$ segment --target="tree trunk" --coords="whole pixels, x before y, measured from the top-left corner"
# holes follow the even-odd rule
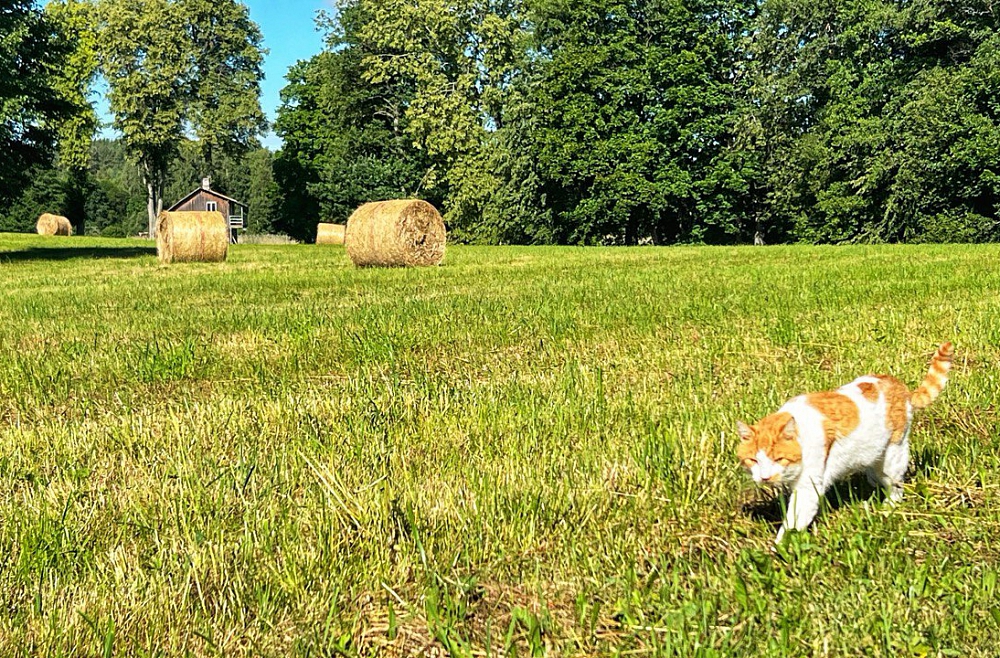
[[[86,200],[87,192],[87,170],[73,167],[69,169],[70,183],[67,201],[67,213],[71,220],[75,222],[75,234],[81,236],[85,235]]]
[[[156,223],[159,216],[163,209],[163,179],[162,172],[153,170],[154,168],[145,164],[142,168],[143,177],[147,188],[148,233],[150,238],[156,238]]]
[[[636,217],[634,212],[630,212],[626,222],[624,241],[626,246],[633,246],[637,244],[638,240],[638,218]]]
[[[147,205],[148,233],[150,238],[155,238],[155,225],[157,214],[155,211],[155,195],[153,183],[147,183]]]

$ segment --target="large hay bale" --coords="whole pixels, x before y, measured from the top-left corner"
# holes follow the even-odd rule
[[[348,255],[356,266],[428,266],[440,264],[445,256],[446,230],[440,214],[429,202],[416,199],[404,199],[368,203],[359,207],[348,219],[345,244]]]
[[[194,211],[164,212],[159,215],[156,227],[156,238],[158,259],[163,263],[184,262],[217,262],[226,260],[230,238],[230,228],[224,216],[220,212]]]
[[[322,244],[343,245],[345,241],[345,225],[328,223],[320,223],[317,225],[316,244]]]
[[[39,218],[36,224],[36,232],[41,235],[58,236],[68,236],[72,235],[72,226],[69,220],[65,217],[47,213],[43,213]]]

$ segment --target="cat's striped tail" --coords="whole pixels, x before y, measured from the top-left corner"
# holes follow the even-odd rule
[[[946,342],[940,346],[931,361],[929,370],[923,381],[913,392],[910,399],[912,406],[916,409],[923,409],[932,403],[938,396],[946,385],[954,352],[954,348],[951,342]]]

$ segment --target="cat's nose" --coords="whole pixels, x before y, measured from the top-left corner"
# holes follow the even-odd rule
[[[775,481],[778,477],[777,473],[766,476],[762,476],[762,481],[767,482]]]

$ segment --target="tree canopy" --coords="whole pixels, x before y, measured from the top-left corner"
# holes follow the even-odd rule
[[[60,25],[38,9],[33,2],[25,0],[0,0],[0,153],[0,201],[9,201],[26,183],[32,166],[45,162],[52,156],[60,126],[69,121],[81,109],[59,88],[60,73],[71,50],[59,29]]]
[[[285,199],[277,228],[303,239],[312,239],[318,221],[343,221],[359,204],[374,198],[403,197],[420,194],[439,204],[442,199],[433,185],[433,159],[426,151],[415,148],[408,130],[411,121],[405,112],[414,95],[412,87],[387,80],[368,84],[359,84],[363,76],[363,52],[357,44],[347,41],[340,48],[322,53],[293,67],[288,76],[289,83],[282,92],[282,103],[275,129],[284,142],[275,166],[275,174]]]
[[[1000,118],[1000,55],[1000,8],[972,0],[951,2],[867,0],[863,2],[814,3],[802,0],[764,3],[749,50],[753,57],[755,81],[750,114],[766,145],[767,222],[778,235],[785,233],[809,242],[998,239]]]
[[[386,193],[367,173],[349,171],[357,162],[349,145],[364,141],[325,121],[307,98],[326,98],[326,110],[375,122],[379,110],[367,106],[365,82],[406,91],[393,99],[394,129],[409,139],[375,152],[382,160],[419,162],[441,202],[454,237],[464,240],[579,243],[694,242],[723,243],[750,241],[758,231],[770,241],[842,242],[847,241],[988,240],[998,239],[998,49],[1000,9],[978,1],[808,0],[469,0],[446,6],[430,1],[342,0],[331,48],[293,71],[278,125],[297,126],[282,155],[304,171],[336,171],[338,189],[353,189],[344,199],[361,200]],[[308,215],[311,202],[333,211],[321,183],[286,189],[286,203]],[[349,63],[351,72],[332,87],[314,72]],[[335,148],[309,146],[325,132],[345,141]]]
[[[180,143],[189,129],[193,130],[208,162],[218,150],[229,153],[243,151],[257,145],[256,138],[266,126],[259,102],[262,55],[260,29],[250,20],[246,6],[234,0],[129,0],[98,0],[98,13],[100,17],[98,47],[102,71],[109,87],[109,101],[115,128],[120,132],[125,149],[138,163],[147,191],[147,209],[150,235],[154,234],[156,218],[162,209],[168,167],[177,155]]]
[[[994,241],[1000,237],[1000,9],[981,0],[496,0],[339,0],[335,12],[318,20],[327,37],[325,50],[290,68],[274,128],[284,145],[275,155],[256,146],[266,123],[258,100],[263,58],[262,37],[244,5],[234,0],[51,0],[43,12],[29,2],[8,2],[0,13],[0,139],[9,155],[0,165],[0,226],[23,226],[42,199],[95,223],[95,231],[133,231],[136,187],[145,194],[147,225],[164,204],[207,174],[250,201],[253,226],[312,240],[317,221],[343,222],[358,204],[374,199],[420,195],[442,208],[453,240],[478,242],[596,244],[742,243],[761,235],[768,242]],[[119,142],[90,145],[97,121],[86,100],[95,76],[104,76]],[[139,176],[104,175],[93,163],[113,151],[138,167]],[[124,220],[108,223],[104,209],[122,203]]]

